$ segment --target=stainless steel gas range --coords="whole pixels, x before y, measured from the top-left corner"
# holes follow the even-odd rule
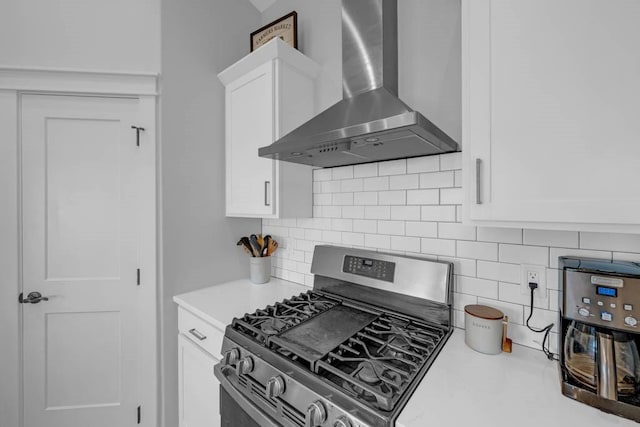
[[[452,287],[453,267],[451,263],[331,246],[316,246],[311,271],[315,274],[313,290],[237,318],[226,329],[222,351],[224,360],[215,367],[215,374],[221,383],[221,417],[223,426],[291,426],[374,427],[393,426],[402,409],[452,332]]]

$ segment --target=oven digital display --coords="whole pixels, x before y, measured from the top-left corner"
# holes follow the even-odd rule
[[[367,277],[392,283],[394,282],[395,268],[395,263],[378,259],[364,258],[349,255],[345,255],[343,263],[343,272]]]
[[[617,289],[615,288],[606,287],[602,286],[597,286],[596,291],[598,295],[606,296],[611,297],[617,297]]]

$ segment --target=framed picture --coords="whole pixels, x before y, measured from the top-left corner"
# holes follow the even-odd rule
[[[251,52],[265,44],[276,37],[280,38],[292,47],[297,49],[297,12],[294,11],[270,23],[251,33],[250,37],[251,47]]]

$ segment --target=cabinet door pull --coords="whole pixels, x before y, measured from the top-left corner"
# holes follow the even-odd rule
[[[265,181],[264,184],[264,202],[265,206],[269,206],[271,205],[270,200],[270,196],[269,192],[270,186],[270,181]]]
[[[481,162],[482,162],[480,158],[477,158],[476,161],[476,171],[475,169],[476,175],[476,204],[482,204],[481,195]]]
[[[207,337],[198,331],[194,328],[187,331],[199,340],[202,341],[206,339]]]

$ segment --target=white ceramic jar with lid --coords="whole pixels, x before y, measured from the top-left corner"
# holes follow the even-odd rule
[[[501,311],[491,307],[483,305],[468,305],[464,307],[465,313],[465,343],[471,348],[479,352],[487,354],[500,354],[505,346],[505,351],[510,351],[510,341],[506,337],[506,319],[504,315]],[[508,340],[508,350],[506,344]]]

